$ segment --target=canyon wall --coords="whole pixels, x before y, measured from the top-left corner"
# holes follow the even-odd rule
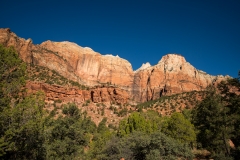
[[[110,102],[118,104],[124,104],[128,102],[129,101],[129,97],[128,92],[122,89],[113,87],[108,87],[102,86],[94,87],[90,89],[82,90],[75,87],[67,87],[56,85],[52,85],[44,83],[39,82],[35,82],[27,81],[26,86],[28,93],[35,93],[38,91],[42,91],[45,93],[46,99],[45,97],[46,102],[51,103],[55,101],[61,100],[61,101],[66,103],[73,102],[77,104],[80,104],[85,102],[89,100],[95,103],[99,103]]]
[[[118,56],[108,55],[102,55],[87,47],[81,47],[74,43],[65,41],[63,42],[56,42],[46,41],[39,45],[34,45],[31,39],[26,40],[19,37],[9,29],[0,29],[0,44],[7,46],[13,46],[17,51],[21,59],[28,63],[35,65],[43,66],[56,71],[63,76],[71,80],[79,82],[81,84],[93,87],[105,84],[111,85],[115,88],[124,89],[122,94],[126,94],[129,99],[140,102],[156,99],[164,95],[169,95],[184,92],[204,90],[209,84],[216,84],[223,80],[231,77],[227,76],[212,76],[202,71],[198,70],[185,60],[183,56],[176,54],[170,54],[163,56],[157,65],[152,66],[148,63],[144,64],[142,67],[135,71],[134,72],[131,65],[127,60],[123,59]],[[110,92],[114,92],[114,90],[108,91],[108,89],[94,90],[94,95]],[[99,98],[90,98],[94,101],[98,101]]]
[[[197,91],[204,90],[207,86],[212,84],[214,85],[225,79],[231,77],[225,76],[212,76],[202,71],[195,69],[191,64],[187,62],[183,56],[176,54],[170,54],[163,56],[161,60],[160,60],[157,65],[152,66],[148,63],[136,71],[134,75],[133,92],[134,99],[138,101],[146,101],[156,99],[164,95],[168,95],[185,92],[193,91]]]

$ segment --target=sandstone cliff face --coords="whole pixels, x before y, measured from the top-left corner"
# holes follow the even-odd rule
[[[141,102],[155,99],[164,95],[168,95],[196,90],[197,91],[205,89],[209,84],[216,84],[229,77],[219,76],[211,76],[202,71],[195,69],[190,63],[186,62],[185,58],[180,55],[174,54],[169,54],[165,56],[159,61],[157,65],[152,66],[148,63],[145,64],[139,69],[134,72],[131,65],[128,61],[117,56],[107,55],[102,55],[87,47],[81,47],[74,43],[68,42],[56,42],[46,41],[39,45],[34,45],[30,39],[26,40],[19,37],[8,29],[0,29],[0,43],[6,46],[13,46],[18,52],[20,56],[25,62],[46,67],[57,72],[68,79],[79,82],[79,83],[91,86],[100,85],[104,83],[107,83],[125,90],[124,94],[130,97],[130,99]],[[106,98],[107,92],[114,92],[114,90],[104,89],[102,87],[101,91],[96,89],[88,94],[93,94],[91,99],[94,101],[100,101],[109,100],[109,98]],[[100,100],[96,97],[103,97]],[[99,96],[95,97],[94,98],[94,94]],[[56,93],[58,89],[55,89]]]
[[[68,42],[56,42],[46,41],[39,45],[34,45],[30,39],[26,40],[22,38],[17,37],[15,33],[11,32],[10,29],[0,29],[0,43],[6,46],[13,46],[18,52],[20,56],[25,62],[46,67],[50,69],[59,72],[63,76],[67,77],[71,80],[78,81],[79,83],[92,86],[101,83],[107,83],[114,84],[121,87],[131,86],[133,73],[132,66],[128,61],[121,58],[117,56],[107,55],[102,55],[98,53],[87,47],[81,47],[74,43]]]
[[[32,50],[36,47],[32,44],[32,40],[30,39],[26,40],[17,36],[15,33],[11,32],[9,28],[5,29],[0,29],[0,44],[2,44],[7,47],[12,46],[18,51],[20,58],[24,60],[25,62],[30,63],[31,63],[31,59],[32,53],[31,55]]]
[[[205,89],[208,85],[218,83],[223,80],[229,77],[221,76],[213,76],[209,75],[202,71],[200,71],[193,67],[190,63],[186,62],[185,58],[180,55],[174,54],[170,54],[163,56],[157,65],[149,67],[136,71],[134,76],[133,91],[133,95],[135,100],[140,101],[146,101],[155,99],[160,97],[164,95],[169,95],[184,92],[194,91],[192,90],[199,91]]]
[[[132,68],[131,64],[127,61],[117,56],[107,55],[102,55],[94,51],[90,48],[86,47],[81,47],[74,43],[68,42],[56,42],[46,41],[48,42],[43,42],[40,46],[56,53],[61,57],[68,62],[73,73],[79,77],[88,85],[92,85],[98,83],[96,82],[115,84],[119,86],[129,86],[132,81],[131,81],[133,74]]]
[[[45,97],[46,102],[53,102],[59,100],[66,103],[71,102],[78,104],[84,103],[85,101],[89,100],[95,103],[110,102],[116,103],[119,104],[124,104],[128,102],[129,100],[129,96],[127,92],[125,90],[113,87],[107,87],[101,86],[103,87],[97,87],[87,90],[82,90],[75,88],[70,88],[64,87],[57,85],[51,85],[44,83],[34,82],[28,81],[26,85],[26,86],[28,93],[34,93],[41,90],[45,93],[46,99]]]

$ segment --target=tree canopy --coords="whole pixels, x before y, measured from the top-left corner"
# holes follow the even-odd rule
[[[240,83],[238,78],[234,79],[230,79],[226,81],[221,82],[218,86],[218,92],[213,88],[209,88],[207,97],[193,110],[193,122],[198,131],[197,138],[198,143],[200,148],[205,148],[211,152],[213,157],[218,157],[218,156],[227,158],[232,156],[236,158],[240,158],[239,149],[239,141],[240,135],[239,137],[240,111],[240,95],[236,93],[240,90]],[[230,148],[229,143],[229,140],[231,140],[237,149]]]

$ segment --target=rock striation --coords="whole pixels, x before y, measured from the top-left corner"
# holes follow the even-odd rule
[[[72,88],[56,85],[52,85],[44,83],[27,81],[26,87],[29,94],[30,93],[35,93],[38,91],[42,91],[44,92],[46,97],[45,98],[46,102],[52,102],[60,100],[65,103],[72,102],[79,104],[83,103],[88,100],[89,100],[95,103],[112,102],[118,104],[124,104],[128,102],[129,101],[129,97],[128,93],[124,90],[119,88],[103,86],[99,87],[95,87],[88,90],[82,90],[77,88],[71,87]]]
[[[93,85],[99,83],[106,83],[119,85],[121,86],[130,85],[133,74],[131,65],[128,61],[121,58],[117,56],[107,55],[102,55],[94,51],[90,48],[86,47],[81,47],[74,43],[68,42],[55,42],[47,41],[40,44],[40,47],[44,48],[48,50],[52,51],[64,59],[65,63],[61,63],[69,67],[69,69],[87,85]],[[58,71],[61,72],[61,70]]]
[[[74,43],[65,41],[63,42],[58,42],[46,41],[39,45],[34,45],[31,39],[26,40],[19,37],[9,29],[0,29],[0,44],[7,46],[13,46],[18,52],[20,57],[26,62],[35,65],[43,66],[56,71],[63,76],[71,80],[76,81],[82,84],[90,86],[99,86],[103,84],[107,84],[115,87],[111,88],[107,88],[95,89],[89,92],[82,91],[82,99],[86,100],[88,98],[83,98],[88,95],[92,101],[101,101],[110,100],[109,93],[113,93],[117,90],[114,88],[125,89],[119,93],[125,94],[131,99],[138,102],[142,102],[155,99],[165,95],[169,95],[184,92],[204,90],[209,84],[216,84],[223,80],[231,77],[227,76],[212,76],[202,71],[198,70],[185,60],[183,56],[176,54],[170,54],[163,56],[157,65],[152,66],[148,63],[144,64],[138,70],[133,71],[131,64],[127,60],[123,59],[118,56],[108,55],[102,55],[87,47],[81,47]],[[60,89],[59,87],[52,90],[57,93]],[[76,94],[75,96],[79,98],[79,95]],[[106,99],[104,95],[108,95]]]

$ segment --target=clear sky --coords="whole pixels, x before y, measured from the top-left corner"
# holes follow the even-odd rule
[[[240,0],[65,0],[40,0],[36,1],[32,0],[6,0],[1,2],[0,17],[0,28],[9,28],[19,36],[26,39],[31,38],[34,44],[39,44],[46,40],[57,41],[67,41],[74,42],[83,47],[87,46],[102,54],[109,54],[118,55],[127,60],[132,64],[134,71],[144,63],[149,61],[151,65],[156,65],[163,55],[170,53],[177,53],[183,55],[193,66],[210,74],[215,75],[229,75],[236,78],[240,68]]]

